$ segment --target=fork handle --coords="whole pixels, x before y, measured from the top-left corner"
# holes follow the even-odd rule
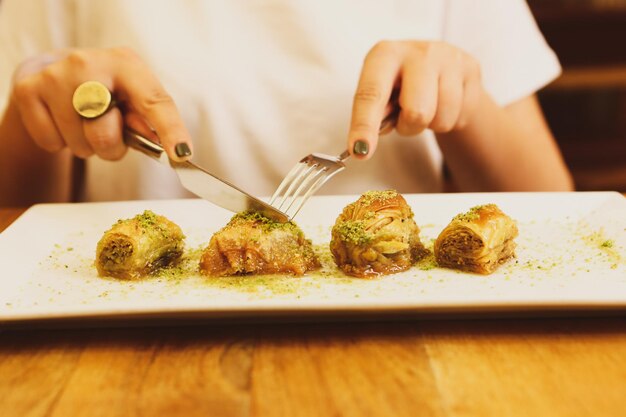
[[[343,162],[344,161],[350,157],[350,153],[349,150],[346,150],[340,154],[338,158],[339,158],[339,160]]]

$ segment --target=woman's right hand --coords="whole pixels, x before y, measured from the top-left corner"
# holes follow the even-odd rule
[[[161,144],[171,159],[179,161],[190,157],[192,144],[190,136],[173,100],[145,63],[129,48],[113,48],[109,49],[78,49],[64,50],[34,57],[23,62],[14,73],[11,99],[16,105],[25,128],[29,135],[38,146],[50,152],[56,152],[68,147],[76,157],[86,158],[94,154],[106,160],[118,160],[127,152],[123,140],[123,129],[124,125]],[[84,119],[75,112],[72,103],[72,97],[77,87],[85,81],[98,81],[108,87],[118,105],[96,119]]]

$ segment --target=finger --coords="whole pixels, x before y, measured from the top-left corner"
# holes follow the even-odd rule
[[[464,84],[464,89],[462,106],[460,114],[456,125],[457,129],[462,129],[466,127],[472,115],[472,110],[475,109],[483,91],[480,81],[480,75],[475,76],[470,76],[465,79]]]
[[[80,158],[86,158],[94,154],[94,152],[84,135],[82,123],[82,119],[73,108],[72,101],[73,92],[74,91],[61,84],[41,89],[42,93],[42,97],[50,111],[55,124],[63,139],[67,146],[71,149],[73,154]]]
[[[379,136],[384,136],[390,133],[394,130],[395,126],[390,124],[391,125],[388,125],[379,131]]]
[[[438,101],[436,113],[429,127],[434,131],[438,133],[447,133],[454,129],[458,121],[463,104],[464,82],[462,75],[459,71],[451,70],[453,71],[445,71],[440,74],[439,83]]]
[[[400,52],[388,43],[380,43],[372,49],[365,59],[354,98],[350,131],[348,137],[348,148],[353,156],[363,159],[368,159],[375,152],[377,145],[380,125],[399,73],[401,58]]]
[[[397,123],[397,119],[399,115],[399,105],[397,101],[398,94],[398,90],[394,89],[390,98],[390,100],[385,107],[384,116],[379,129],[379,137],[383,136],[388,134],[394,130]]]
[[[65,147],[65,143],[53,120],[51,115],[48,109],[32,87],[27,85],[16,85],[14,89],[15,101],[18,107],[23,124],[29,135],[38,146],[49,152],[57,152]]]
[[[192,152],[192,144],[191,139],[178,110],[172,98],[152,73],[137,59],[131,59],[125,63],[126,67],[119,68],[115,81],[115,91],[123,94],[133,110],[140,114],[155,130],[163,147],[171,159],[178,161],[189,159]]]
[[[36,74],[49,65],[58,61],[63,56],[53,53],[47,53],[45,54],[35,55],[23,61],[16,69],[12,77],[12,82],[17,83],[25,78]]]
[[[136,132],[142,136],[156,143],[161,143],[154,129],[148,123],[144,118],[137,113],[130,111],[124,113],[124,125],[130,129]]]
[[[96,154],[103,159],[113,161],[121,159],[125,155],[127,148],[123,143],[122,134],[123,124],[121,111],[116,108],[112,108],[105,114],[95,119],[83,119],[83,132],[87,141]]]
[[[405,62],[402,69],[402,79],[399,100],[399,104],[401,109],[396,128],[399,134],[409,136],[418,134],[428,127],[434,117],[437,107],[438,81],[439,75],[437,67],[423,59],[419,58],[414,58]]]

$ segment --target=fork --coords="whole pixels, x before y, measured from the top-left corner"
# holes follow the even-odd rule
[[[344,161],[351,157],[348,149],[337,156],[315,153],[310,154],[301,159],[288,173],[280,184],[271,198],[269,204],[286,214],[291,220],[295,217],[306,202],[313,194],[335,175],[345,169]],[[391,112],[382,120],[379,133],[394,126],[400,110],[399,106],[394,105]]]

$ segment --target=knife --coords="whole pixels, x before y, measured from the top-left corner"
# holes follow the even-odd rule
[[[126,145],[174,169],[183,187],[202,198],[221,207],[236,213],[250,210],[258,212],[273,220],[284,223],[290,220],[285,213],[245,192],[237,187],[215,176],[204,169],[189,161],[179,162],[170,160],[162,147],[158,144],[143,137],[130,129],[124,129],[124,140]]]

